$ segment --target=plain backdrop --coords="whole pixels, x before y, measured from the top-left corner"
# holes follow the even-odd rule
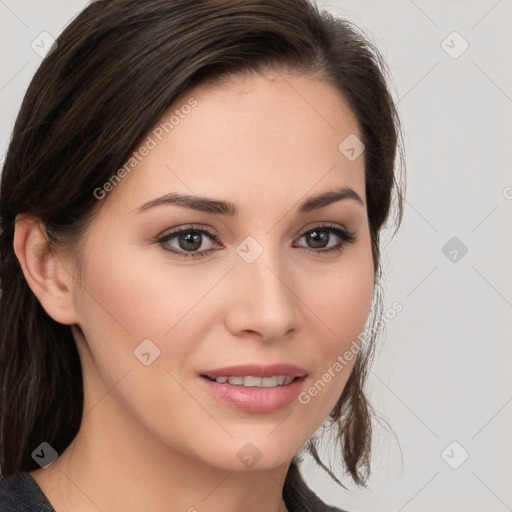
[[[366,489],[357,489],[346,477],[343,481],[351,490],[343,490],[308,458],[302,469],[309,484],[325,501],[351,511],[496,512],[512,510],[511,428],[512,424],[511,330],[512,326],[512,222],[512,127],[512,84],[510,31],[512,27],[512,2],[508,0],[435,1],[419,0],[318,1],[319,6],[356,23],[377,46],[387,60],[392,76],[391,88],[398,105],[404,129],[407,171],[407,193],[403,224],[398,236],[383,245],[386,280],[385,308],[398,301],[404,309],[386,325],[368,383],[372,403],[393,429],[395,435],[376,424],[373,473]],[[34,41],[57,36],[88,2],[81,0],[0,0],[1,67],[0,82],[0,147],[2,161],[23,95],[42,58]],[[324,462],[332,450],[322,450]],[[334,472],[342,477],[339,465]]]

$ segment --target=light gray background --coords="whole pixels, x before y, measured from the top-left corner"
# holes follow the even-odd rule
[[[512,470],[511,459],[512,393],[510,332],[512,327],[512,244],[511,240],[512,196],[511,150],[512,86],[510,30],[512,26],[512,4],[511,0],[447,1],[406,0],[382,1],[317,1],[320,6],[351,20],[365,30],[387,59],[393,78],[392,90],[401,114],[406,143],[408,188],[404,222],[398,236],[385,246],[386,308],[398,300],[404,308],[387,326],[385,339],[381,338],[368,387],[373,404],[394,429],[397,439],[377,425],[373,473],[368,489],[357,490],[348,479],[343,480],[353,491],[343,491],[307,458],[303,471],[311,487],[326,501],[352,511],[436,511],[512,511]],[[42,58],[30,46],[43,31],[56,36],[87,3],[82,0],[0,0],[1,66],[0,85],[1,125],[0,148],[3,158],[16,115],[26,89]],[[462,258],[460,248],[441,250],[453,236],[469,250]],[[459,53],[465,42],[451,33],[456,30],[470,46],[457,58],[450,57]],[[451,468],[459,463],[465,450],[470,456],[456,469]],[[455,440],[458,444],[445,450]]]

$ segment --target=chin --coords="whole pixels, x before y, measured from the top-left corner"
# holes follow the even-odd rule
[[[223,470],[230,471],[268,471],[289,463],[300,448],[292,447],[287,450],[282,445],[279,449],[274,446],[274,443],[262,440],[260,442],[247,440],[243,441],[233,440],[229,440],[229,447],[223,446],[221,442],[216,446],[221,450],[218,452],[210,453],[211,456],[207,462],[211,465]]]

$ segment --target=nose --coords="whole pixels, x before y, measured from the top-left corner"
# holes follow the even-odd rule
[[[229,308],[226,319],[227,327],[234,336],[247,337],[249,332],[252,337],[268,342],[277,341],[291,334],[293,330],[298,328],[299,313],[298,306],[300,302],[292,273],[277,248],[272,250],[265,248],[256,260],[251,263],[247,262],[243,257],[236,257],[233,270],[230,274],[230,288],[232,292]]]

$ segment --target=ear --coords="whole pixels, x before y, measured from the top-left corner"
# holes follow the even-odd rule
[[[74,299],[75,281],[72,275],[64,267],[58,254],[51,246],[42,222],[34,216],[25,214],[16,216],[14,239],[14,251],[21,265],[24,276],[29,286],[49,316],[59,323],[72,325],[79,322]]]

